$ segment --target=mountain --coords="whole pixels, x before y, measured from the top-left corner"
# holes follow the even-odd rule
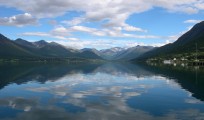
[[[101,52],[101,56],[106,59],[111,60],[118,60],[123,61],[130,60],[139,56],[142,54],[144,54],[144,53],[149,51],[153,49],[155,47],[149,46],[138,46],[140,45],[133,47],[129,48],[125,48],[115,47],[110,49],[106,49],[99,51]]]
[[[0,57],[2,58],[6,58],[15,57],[13,58],[20,57],[28,57],[35,56],[34,54],[28,51],[17,44],[13,41],[9,39],[1,34],[0,35]]]
[[[158,57],[168,59],[172,57],[179,56],[179,57],[186,56],[190,57],[188,56],[196,57],[192,55],[194,55],[196,50],[196,45],[197,43],[197,48],[199,55],[199,56],[197,57],[204,58],[203,51],[204,53],[204,21],[197,24],[190,30],[181,36],[178,40],[173,43],[165,45],[161,47],[157,48],[142,55],[138,58],[132,60],[134,61],[143,60],[151,59],[149,58],[154,58]]]
[[[35,44],[34,44],[31,42],[29,42],[20,38],[19,38],[14,41],[14,42],[19,45],[26,46],[26,47],[35,48],[36,47]]]
[[[122,51],[117,54],[114,58],[114,59],[119,60],[130,60],[134,58],[136,58],[141,55],[147,52],[152,50],[153,49],[155,48],[151,46],[141,46],[137,45],[139,46],[132,47]]]
[[[65,47],[59,44],[54,42],[50,42],[50,43],[43,40],[42,40],[35,42],[29,42],[25,40],[19,38],[14,41],[9,39],[3,35],[1,33],[0,36],[0,58],[43,58],[47,57],[62,58],[77,58],[96,59],[103,59],[92,51],[83,51],[83,52],[68,48]]]
[[[96,55],[101,56],[100,50],[99,52],[97,49],[93,48],[84,48],[80,50],[82,52],[89,51],[96,54]]]
[[[114,47],[109,49],[104,49],[100,50],[100,54],[102,58],[103,57],[105,59],[110,60],[114,60],[115,56],[119,53],[125,50],[125,48],[118,47]]]
[[[35,42],[29,42],[25,40],[19,39],[18,39],[14,41],[16,43],[28,51],[29,51],[33,53],[39,55],[37,56],[50,57],[74,57],[75,55],[76,54],[72,51],[71,51],[63,46],[57,43],[53,42],[49,43],[43,40],[42,40]]]
[[[41,40],[33,43],[37,48],[41,48],[46,46],[50,44],[44,40]]]
[[[75,56],[75,52],[74,54],[72,51],[70,51],[63,46],[59,45],[56,45],[52,43],[49,43],[40,48],[38,50],[42,56],[55,57],[73,57]]]
[[[42,40],[35,42],[29,42],[20,38],[19,38],[14,41],[14,42],[22,46],[28,47],[31,48],[41,48],[49,44],[49,43],[44,40]]]

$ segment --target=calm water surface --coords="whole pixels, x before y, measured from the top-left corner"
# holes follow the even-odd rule
[[[139,65],[124,63],[108,63],[104,64],[77,64],[73,65],[61,64],[14,64],[0,65],[0,120],[71,120],[164,120],[204,120],[204,72],[196,68],[190,68],[174,67]]]

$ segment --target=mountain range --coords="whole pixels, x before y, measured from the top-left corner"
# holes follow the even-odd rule
[[[128,61],[134,58],[136,58],[145,53],[154,49],[154,47],[150,46],[138,46],[140,45],[137,46],[128,48],[116,47],[111,48],[107,49],[98,50],[94,48],[85,48],[81,50],[84,51],[89,51],[94,53],[106,60],[119,61]]]
[[[169,59],[175,57],[188,57],[195,58],[195,52],[197,51],[198,55],[198,59],[204,59],[204,21],[197,24],[190,30],[183,35],[176,41],[173,43],[168,44],[161,47],[143,46],[138,46],[127,48],[115,47],[107,49],[98,50],[94,48],[84,48],[79,50],[75,49],[68,48],[60,44],[53,42],[47,42],[43,40],[38,41],[34,42],[30,42],[22,39],[11,40],[0,33],[0,58],[36,58],[72,58],[95,59],[99,59],[117,61],[130,61],[128,60],[137,61],[142,61],[147,60],[153,58],[158,58]]]
[[[51,42],[49,43],[43,40],[42,40],[35,42],[29,42],[25,40],[21,39],[11,40],[1,34],[0,35],[0,57],[3,58],[23,58],[27,57],[36,58],[47,58],[51,57],[58,58],[77,58],[96,59],[102,59],[101,57],[92,52],[88,51],[81,51],[68,48],[65,47],[57,43],[53,42]]]
[[[101,56],[105,59],[112,60],[127,61],[132,60],[130,59],[136,58],[145,53],[152,50],[153,49],[155,48],[151,46],[142,46],[136,45],[138,46],[127,48],[116,47],[109,49],[100,50]]]
[[[34,42],[30,42],[19,38],[15,40],[12,40],[8,38],[1,34],[0,35],[0,58],[51,58],[74,58],[95,59],[116,60],[129,60],[135,58],[144,53],[153,49],[155,47],[147,46],[137,46],[129,48],[126,48],[116,47],[108,49],[98,50],[94,48],[88,48],[80,49],[80,50],[68,48],[62,45],[55,42],[47,42],[44,40],[42,40]]]

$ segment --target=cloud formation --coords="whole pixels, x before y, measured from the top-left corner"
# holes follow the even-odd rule
[[[182,12],[187,13],[189,14],[198,12],[203,9],[204,2],[201,0],[170,0],[172,1],[164,0],[136,0],[138,1],[132,0],[125,1],[121,0],[102,0],[104,1],[98,0],[93,1],[91,0],[65,0],[67,1],[61,0],[45,0],[41,1],[37,0],[30,0],[29,2],[24,0],[18,1],[20,0],[11,0],[9,1],[5,0],[1,0],[0,3],[1,5],[5,5],[9,7],[13,7],[23,11],[29,12],[30,13],[41,18],[44,17],[53,17],[58,16],[64,14],[68,11],[74,10],[79,11],[83,11],[86,13],[86,17],[93,21],[95,20],[99,20],[112,18],[112,20],[115,16],[119,16],[116,18],[124,18],[132,13],[140,13],[148,10],[153,8],[154,7],[160,7],[165,9],[171,12]]]
[[[0,25],[5,26],[13,26],[22,27],[28,25],[37,25],[37,20],[38,22],[37,18],[33,17],[31,14],[27,13],[23,14],[21,14],[12,16],[10,17],[6,17],[0,18]]]
[[[54,38],[58,38],[64,40],[69,37],[73,35],[73,33],[78,32],[86,33],[93,36],[102,37],[122,38],[133,38],[146,39],[150,38],[152,39],[156,39],[161,38],[161,36],[147,35],[137,35],[133,34],[125,33],[122,32],[122,28],[120,27],[114,27],[110,29],[100,29],[88,27],[82,26],[74,26],[70,27],[58,26],[49,32],[26,32],[19,35],[28,36],[45,36]],[[128,26],[125,27],[126,31],[143,31],[143,32],[145,31],[139,28]],[[75,41],[77,39],[76,37]]]
[[[201,22],[203,20],[196,20],[190,19],[192,20],[188,20],[184,21],[184,23],[188,23],[195,24]]]
[[[30,13],[35,16],[39,18],[43,18],[60,16],[70,11],[75,11],[84,12],[85,14],[78,18],[76,18],[71,21],[67,21],[68,25],[69,24],[75,25],[80,23],[85,20],[86,21],[100,21],[105,20],[109,21],[104,25],[109,26],[124,26],[125,24],[125,20],[127,20],[130,15],[134,13],[139,13],[147,11],[155,7],[159,7],[165,9],[170,12],[178,12],[190,14],[198,13],[199,11],[203,10],[204,2],[201,0],[170,0],[172,1],[164,0],[136,0],[138,1],[132,0],[125,1],[121,0],[102,0],[104,1],[98,0],[82,0],[84,1],[78,0],[65,0],[67,1],[61,0],[45,0],[41,1],[37,0],[29,0],[29,2],[24,0],[18,1],[20,0],[11,0],[9,1],[5,0],[1,0],[0,5],[4,5],[9,7],[13,7],[23,11],[26,12]]]

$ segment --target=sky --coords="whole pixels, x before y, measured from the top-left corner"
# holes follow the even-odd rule
[[[192,26],[201,21],[204,20],[204,0],[0,0],[0,33],[13,40],[20,38],[30,41],[37,41],[41,40],[52,41],[62,44],[68,47],[79,49],[84,48],[93,48],[102,49],[114,47],[132,47],[137,45],[152,46],[161,46],[165,44],[174,42],[176,40],[183,34],[192,28]]]

